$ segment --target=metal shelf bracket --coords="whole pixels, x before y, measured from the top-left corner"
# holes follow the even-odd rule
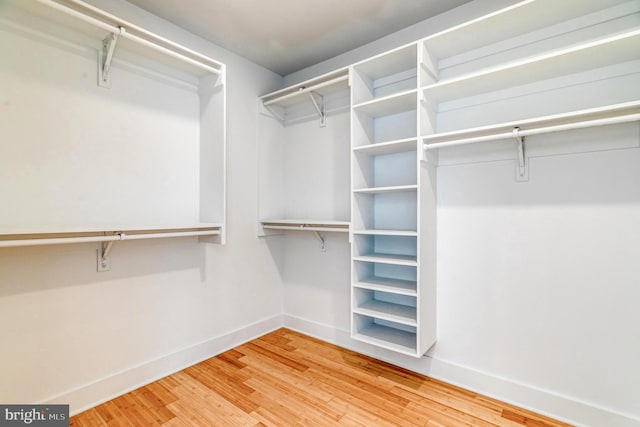
[[[316,93],[312,91],[309,91],[308,94],[320,118],[320,127],[326,127],[326,119],[324,99],[323,96]],[[303,90],[304,88],[299,89]]]
[[[102,48],[99,54],[99,62],[98,66],[99,70],[99,74],[98,85],[104,87],[111,88],[110,70],[112,63],[113,57],[119,36],[125,33],[125,27],[118,27],[120,32],[109,34],[103,41]]]
[[[528,164],[525,151],[525,143],[524,138],[520,134],[520,128],[515,126],[512,130],[512,134],[516,141],[517,145],[516,147],[518,159],[518,165],[516,171],[516,182],[525,182],[529,180],[529,171]]]
[[[101,246],[97,253],[97,271],[100,272],[110,271],[110,254],[114,241],[109,241],[107,242],[101,242]],[[124,233],[120,232],[116,234],[122,241],[125,237]]]
[[[326,252],[326,243],[325,238],[320,235],[318,231],[314,231],[314,233],[319,240],[321,244],[321,252]]]

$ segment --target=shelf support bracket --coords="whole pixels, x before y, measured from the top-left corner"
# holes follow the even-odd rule
[[[112,249],[114,241],[110,241],[106,242],[101,242],[101,246],[97,253],[97,271],[100,272],[110,271],[110,253]],[[124,239],[124,233],[118,231],[117,235],[120,241]]]
[[[512,130],[513,137],[515,138],[517,145],[516,147],[518,159],[518,164],[516,172],[516,181],[521,182],[525,182],[529,180],[529,176],[528,163],[526,158],[525,147],[525,143],[524,139],[520,134],[520,128],[515,126]]]
[[[308,93],[313,104],[320,118],[320,127],[325,127],[326,123],[326,119],[325,110],[324,100],[323,96],[317,94],[310,90]]]
[[[325,238],[320,235],[318,231],[314,231],[314,233],[319,240],[321,244],[321,252],[326,252],[326,243]]]
[[[119,36],[123,34],[125,31],[124,27],[119,27],[119,33],[111,33],[103,40],[102,49],[99,55],[100,59],[99,66],[99,77],[98,82],[100,86],[110,88],[111,84],[110,73],[113,57]]]
[[[264,106],[272,115],[274,117],[279,121],[284,124],[285,120],[285,117],[277,112],[277,110],[270,105],[264,105]]]

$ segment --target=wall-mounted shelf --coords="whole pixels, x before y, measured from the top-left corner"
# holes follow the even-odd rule
[[[630,61],[638,58],[637,50],[640,45],[640,30],[636,29],[624,33],[589,41],[526,58],[520,59],[444,80],[426,86],[422,88],[425,98],[434,103],[439,103],[507,88],[575,73],[584,70],[588,70],[605,66],[610,64]]]
[[[221,234],[222,224],[197,224],[193,225],[150,226],[84,227],[61,228],[53,230],[24,229],[20,230],[0,230],[0,247],[11,247],[45,245],[66,244],[94,242],[101,242],[133,240],[199,236],[217,236]]]
[[[260,221],[264,229],[277,230],[308,231],[321,231],[330,232],[349,233],[349,221],[299,219],[265,219]]]
[[[520,136],[526,136],[568,130],[629,122],[640,121],[640,101],[635,101],[596,108],[588,109],[561,114],[553,115],[474,128],[451,132],[439,133],[423,136],[424,149],[429,150],[481,142],[496,141],[513,138],[513,129],[518,127]]]
[[[366,254],[354,256],[352,260],[357,261],[388,264],[396,265],[409,266],[413,267],[417,266],[416,256],[406,255],[389,254],[381,253],[369,253],[371,254]]]
[[[363,154],[373,156],[391,154],[406,152],[412,152],[416,150],[416,138],[407,138],[403,139],[366,145],[356,147],[352,150],[356,154]]]
[[[417,185],[402,185],[398,186],[380,187],[358,189],[354,189],[353,192],[355,194],[377,194],[388,193],[409,192],[413,192],[417,191]]]
[[[353,106],[354,111],[365,114],[371,117],[377,117],[388,116],[416,109],[416,102],[417,90],[409,90],[398,94],[394,94],[384,97],[361,103]]]
[[[416,281],[371,276],[367,276],[353,283],[353,288],[358,288],[384,292],[410,296],[417,296],[417,290]]]
[[[321,127],[326,126],[326,116],[331,113],[342,110],[347,107],[348,101],[342,99],[341,94],[346,94],[348,87],[348,69],[345,68],[311,79],[281,90],[273,92],[260,98],[261,104],[272,115],[283,124],[288,124],[304,120],[314,114],[319,118]]]
[[[366,316],[354,313],[354,321],[357,332],[353,333],[353,337],[361,341],[369,343],[376,346],[389,349],[396,352],[406,354],[415,357],[417,345],[416,331],[408,331],[404,330],[399,327],[391,327],[379,322],[383,319],[378,319],[374,317]],[[395,322],[389,322],[393,325]]]

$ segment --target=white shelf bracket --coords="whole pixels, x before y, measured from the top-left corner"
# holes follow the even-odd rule
[[[529,180],[529,172],[528,163],[526,158],[524,138],[520,134],[520,128],[515,126],[512,130],[513,137],[515,138],[517,144],[516,148],[518,157],[518,165],[516,171],[516,182],[525,182]]]
[[[99,55],[100,60],[98,65],[99,71],[99,77],[98,82],[99,86],[111,88],[110,70],[112,63],[113,57],[119,36],[123,34],[126,30],[122,27],[119,27],[119,33],[110,33],[103,41],[102,49]]]
[[[326,243],[325,238],[320,235],[318,231],[314,231],[314,233],[319,240],[321,244],[321,252],[326,252]]]
[[[106,242],[101,242],[101,246],[97,253],[97,271],[100,272],[110,271],[110,253],[112,249],[114,241],[110,241]],[[118,234],[119,240],[123,240],[125,238],[124,233],[120,232]]]
[[[320,127],[325,127],[326,123],[326,119],[325,110],[324,100],[323,96],[319,95],[312,91],[306,92],[308,93],[313,104],[320,118]],[[303,90],[304,88],[299,89]]]

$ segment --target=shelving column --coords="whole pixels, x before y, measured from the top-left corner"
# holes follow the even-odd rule
[[[417,139],[419,134],[418,61],[417,44],[411,44],[353,65],[351,69],[351,172],[352,194],[351,211],[352,273],[351,305],[352,309],[351,332],[353,338],[390,350],[419,358],[435,341],[435,303],[430,292],[423,293],[421,274],[423,258],[430,265],[436,254],[423,255],[421,227],[436,223],[432,219],[425,221],[419,219],[422,211],[433,218],[436,213],[428,210],[436,207],[429,196],[423,201],[420,195],[420,179],[429,184],[430,177],[422,178]],[[425,245],[429,251],[436,243]],[[425,278],[435,277],[435,272]]]

